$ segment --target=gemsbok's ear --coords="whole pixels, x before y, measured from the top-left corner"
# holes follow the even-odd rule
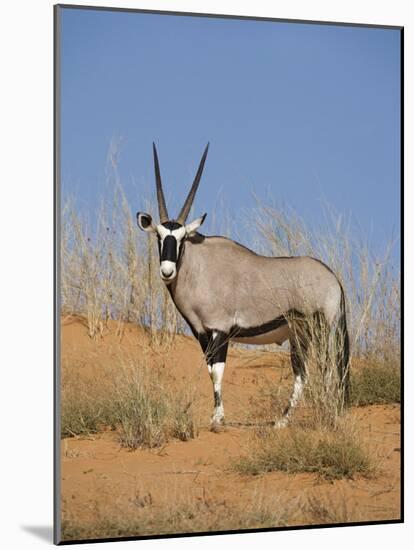
[[[137,223],[141,230],[148,232],[154,232],[155,230],[155,226],[153,223],[151,215],[146,213],[141,212],[137,212]]]
[[[198,229],[203,223],[207,215],[206,212],[204,215],[190,223],[185,226],[186,232],[187,235],[190,236],[194,235]]]

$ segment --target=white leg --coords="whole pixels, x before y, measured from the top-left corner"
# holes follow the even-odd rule
[[[222,402],[221,391],[222,380],[225,366],[225,362],[218,362],[208,366],[210,377],[213,383],[214,395],[214,411],[212,419],[212,424],[220,424],[224,423],[224,410]]]
[[[297,404],[302,396],[304,384],[301,376],[296,376],[295,379],[293,391],[290,399],[289,406],[289,410],[293,409]]]
[[[298,374],[295,378],[294,384],[293,391],[290,398],[288,407],[286,409],[281,419],[275,423],[275,428],[281,428],[286,427],[289,421],[289,418],[292,411],[294,409],[301,398],[303,391],[304,386],[304,382],[301,376]]]

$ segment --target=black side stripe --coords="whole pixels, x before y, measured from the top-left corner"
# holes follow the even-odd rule
[[[232,338],[233,337],[241,338],[246,337],[252,337],[267,333],[271,331],[275,330],[287,324],[288,322],[285,316],[280,316],[273,320],[262,324],[257,326],[247,328],[243,328],[236,326],[232,327],[230,334]]]
[[[230,333],[230,337],[234,338],[237,337],[237,338],[252,337],[268,333],[281,327],[287,325],[289,321],[303,319],[304,315],[300,312],[294,309],[290,309],[287,313],[276,318],[263,324],[251,327],[246,328],[235,326],[233,326]]]

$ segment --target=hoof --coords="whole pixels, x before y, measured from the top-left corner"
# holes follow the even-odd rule
[[[225,423],[225,421],[224,416],[214,416],[211,418],[210,429],[211,431],[215,432],[219,431],[224,427]]]
[[[214,433],[219,433],[227,430],[226,429],[224,422],[220,423],[211,423],[210,427],[210,431]]]
[[[284,417],[274,423],[274,428],[277,429],[285,428],[287,427],[289,423],[289,419],[286,417]]]

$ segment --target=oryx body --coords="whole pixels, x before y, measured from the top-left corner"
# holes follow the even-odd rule
[[[290,410],[299,400],[306,377],[306,353],[309,342],[305,334],[295,329],[307,319],[322,319],[324,325],[341,339],[342,352],[338,360],[338,373],[344,387],[345,400],[348,396],[348,376],[349,345],[346,324],[344,295],[341,285],[332,271],[320,261],[309,257],[267,257],[259,255],[244,246],[224,237],[208,237],[196,232],[204,220],[204,216],[185,226],[185,222],[199,182],[207,153],[207,146],[188,198],[177,221],[169,221],[162,189],[157,154],[154,146],[155,167],[161,223],[156,226],[148,214],[138,213],[138,223],[142,229],[157,233],[160,255],[160,273],[176,306],[189,325],[194,335],[199,341],[206,358],[210,375],[213,383],[215,407],[212,421],[219,424],[225,420],[221,394],[221,386],[229,340],[250,344],[282,344],[286,339],[290,341],[292,366],[295,378],[293,393],[284,415],[285,422]]]

